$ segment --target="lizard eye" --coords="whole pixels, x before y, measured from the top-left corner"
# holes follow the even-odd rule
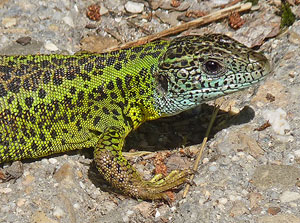
[[[220,63],[213,60],[209,60],[207,61],[203,64],[203,68],[206,73],[212,75],[220,75],[218,74],[223,73],[224,68]]]

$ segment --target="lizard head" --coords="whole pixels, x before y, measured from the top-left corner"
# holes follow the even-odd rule
[[[156,78],[158,84],[157,95],[158,99],[156,103],[164,116],[172,115],[194,107],[202,103],[246,88],[263,79],[270,71],[270,64],[266,57],[260,53],[255,52],[251,49],[227,36],[219,34],[212,34],[203,36],[188,36],[176,38],[171,42],[166,51],[162,56],[159,63]]]

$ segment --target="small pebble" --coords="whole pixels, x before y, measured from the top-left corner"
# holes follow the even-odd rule
[[[247,155],[247,160],[250,161],[254,161],[255,159],[253,156],[249,155]]]
[[[84,177],[83,176],[83,174],[79,169],[77,172],[76,170],[76,175],[80,178]]]
[[[58,49],[58,47],[50,41],[46,41],[45,46],[44,44],[45,49],[49,50],[50,51],[57,51]]]
[[[124,5],[120,5],[117,7],[117,11],[121,12],[125,11],[125,9]]]
[[[261,6],[259,5],[255,5],[251,7],[251,11],[255,11],[259,10]]]
[[[228,200],[227,198],[220,198],[219,201],[219,203],[224,205],[225,204],[229,201]]]
[[[64,216],[65,214],[65,213],[61,208],[56,206],[53,211],[53,215],[57,218],[59,219],[60,218]]]
[[[128,12],[133,13],[141,13],[144,9],[144,5],[143,3],[139,3],[131,1],[129,1],[125,4],[125,8]]]
[[[201,205],[203,205],[205,203],[206,199],[200,198],[202,199],[199,199],[198,203]]]
[[[235,195],[229,195],[229,199],[232,201],[235,201],[240,200],[240,197]]]
[[[156,209],[155,218],[159,218],[161,215],[159,211],[157,210]]]
[[[208,158],[204,158],[202,161],[203,164],[205,164],[209,162],[209,159]]]
[[[296,192],[290,191],[284,191],[279,198],[282,203],[284,203],[294,201],[300,199],[300,194]]]
[[[281,0],[273,0],[273,3],[278,7],[282,6],[281,5]]]
[[[123,223],[124,222],[129,222],[129,217],[125,215],[126,216],[122,216]]]
[[[128,210],[127,213],[128,216],[130,216],[134,214],[134,211],[130,210]]]
[[[26,186],[32,184],[34,182],[35,178],[35,177],[29,174],[30,175],[25,176],[24,181],[23,179],[22,184]]]
[[[53,176],[56,181],[65,187],[68,187],[74,184],[75,180],[75,178],[73,170],[72,165],[69,164],[71,163],[66,163],[58,169]]]
[[[294,163],[295,159],[295,156],[292,154],[288,154],[287,157],[287,162],[290,164]]]
[[[229,2],[229,0],[212,0],[212,3],[217,6],[222,5],[228,4]]]
[[[85,189],[86,188],[84,184],[80,181],[79,183],[82,189]]]
[[[28,11],[26,10],[30,10],[35,7],[34,6],[34,5],[28,2],[24,1],[20,1],[19,4],[19,5],[23,10]],[[6,1],[2,1],[0,2],[4,2]]]
[[[232,217],[236,217],[241,216],[247,213],[248,211],[248,210],[245,204],[243,203],[245,202],[240,201],[236,201],[230,211],[230,214],[228,214]]]
[[[289,40],[291,43],[295,44],[300,45],[300,35],[297,33],[293,31],[290,31]]]
[[[298,158],[300,158],[300,150],[295,150],[297,151],[294,151],[295,156]]]
[[[211,195],[210,191],[206,190],[205,190],[204,194],[205,198],[209,198]]]
[[[73,28],[75,27],[74,24],[72,17],[68,16],[63,17],[62,19],[65,23]]]
[[[57,159],[53,158],[50,158],[49,161],[49,163],[54,164],[56,164],[58,162]]]
[[[244,196],[245,194],[245,196],[249,194],[250,193],[246,190],[244,188],[241,192]]]
[[[243,152],[239,152],[236,154],[240,157],[244,157],[245,155],[245,153]]]
[[[0,193],[5,194],[12,192],[12,189],[10,188],[0,188]]]
[[[290,126],[286,119],[287,115],[287,113],[281,108],[276,109],[278,110],[267,110],[263,111],[263,115],[265,119],[269,121],[272,127],[275,132],[276,133],[280,135],[285,135],[287,130],[288,131],[290,130]]]
[[[235,155],[235,156],[232,157],[232,161],[234,161],[235,162],[239,160],[239,157]]]
[[[101,5],[99,13],[101,14],[99,15],[104,15],[108,13],[109,12],[107,8],[102,5]]]
[[[215,165],[213,165],[209,167],[209,171],[214,172],[218,170],[218,167]]]
[[[6,17],[8,18],[3,18],[2,20],[2,24],[6,27],[4,28],[9,28],[16,25],[17,23],[17,19],[12,17]]]
[[[4,205],[0,208],[2,209],[0,210],[2,214],[6,213],[7,212],[11,212],[11,209],[9,205]]]
[[[57,25],[53,24],[52,24],[50,25],[49,25],[48,29],[52,31],[57,32],[59,31],[59,27]]]
[[[80,204],[78,203],[76,203],[72,206],[76,209],[80,209]]]
[[[121,23],[122,17],[117,17],[116,16],[115,21],[119,23],[120,21]]]
[[[74,4],[74,9],[76,12],[80,12],[79,11],[77,4]]]
[[[123,223],[124,222],[129,222],[129,217],[135,213],[131,210],[128,210],[125,215],[122,216]]]
[[[22,198],[20,198],[16,201],[18,202],[16,203],[18,207],[22,207],[25,203],[26,199]]]
[[[224,210],[225,208],[224,204],[219,203],[218,205],[217,203],[217,205],[220,210]]]
[[[248,197],[248,198],[250,202],[250,208],[252,209],[256,209],[259,205],[259,203],[262,199],[262,194],[257,192],[251,192]]]

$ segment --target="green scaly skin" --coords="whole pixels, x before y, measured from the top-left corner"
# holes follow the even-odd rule
[[[0,56],[0,163],[28,158],[44,157],[50,154],[94,146],[94,158],[98,169],[101,175],[116,188],[131,196],[144,199],[168,199],[164,192],[188,181],[191,170],[173,171],[165,179],[158,175],[150,181],[144,181],[122,154],[122,148],[126,137],[128,133],[146,121],[176,114],[194,107],[204,102],[248,87],[262,79],[270,70],[268,60],[262,55],[223,35],[213,34],[212,35],[179,37],[171,41],[160,40],[144,45],[103,54],[53,55]]]

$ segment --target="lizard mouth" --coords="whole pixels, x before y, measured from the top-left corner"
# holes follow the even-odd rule
[[[189,101],[197,104],[201,104],[203,103],[217,98],[223,96],[242,90],[247,88],[257,83],[261,80],[265,78],[263,75],[260,79],[256,79],[251,82],[240,83],[236,84],[229,84],[218,87],[214,87],[204,88],[192,90],[185,91],[184,93],[173,94],[173,98],[177,100]]]

